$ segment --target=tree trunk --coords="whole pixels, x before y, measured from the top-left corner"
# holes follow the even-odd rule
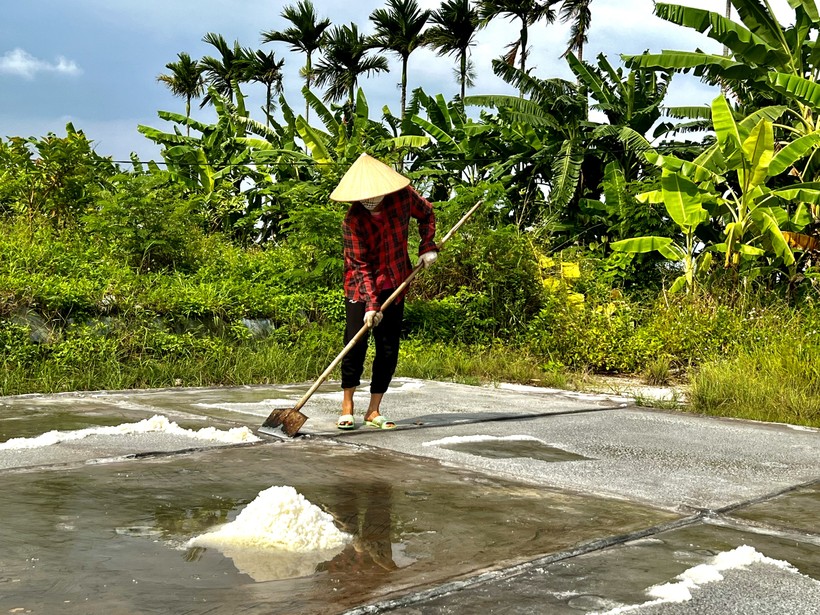
[[[462,105],[464,102],[466,91],[466,83],[467,61],[466,49],[462,49],[460,56],[461,97]]]
[[[306,87],[309,92],[311,85],[312,62],[311,59],[311,52],[306,52],[307,60],[306,58],[305,73]],[[306,104],[305,115],[305,120],[308,125],[309,123],[309,112],[310,106],[308,101],[306,97],[305,106]]]
[[[401,88],[401,119],[404,120],[406,103],[407,74],[407,68],[409,57],[409,55],[402,55],[402,65]]]
[[[520,34],[520,49],[521,57],[520,66],[522,74],[526,74],[526,60],[527,54],[528,34],[526,21],[522,20],[522,28]],[[523,97],[523,89],[520,89],[519,93],[520,97]]]

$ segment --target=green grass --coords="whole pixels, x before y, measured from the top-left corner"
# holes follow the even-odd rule
[[[437,343],[429,343],[417,340],[408,340],[402,345],[397,373],[400,376],[424,379],[446,380],[468,384],[478,384],[492,382],[507,382],[536,385],[557,388],[569,388],[569,380],[565,372],[561,370],[544,367],[542,360],[525,350],[498,344],[491,347]]]
[[[695,412],[712,415],[820,427],[820,346],[811,343],[793,342],[791,338],[781,338],[757,348],[743,351],[734,357],[709,363],[696,370],[691,377],[690,409]]]

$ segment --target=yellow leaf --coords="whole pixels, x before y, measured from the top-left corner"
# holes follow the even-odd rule
[[[571,263],[562,263],[562,277],[566,279],[576,279],[580,278],[580,269],[578,263]]]
[[[579,293],[568,293],[567,298],[567,302],[569,305],[578,309],[583,309],[585,298],[583,294]]]

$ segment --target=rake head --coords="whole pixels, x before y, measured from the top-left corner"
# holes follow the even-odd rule
[[[293,437],[297,434],[308,418],[308,417],[299,411],[292,408],[287,408],[283,409],[274,409],[263,424],[259,431],[273,435],[272,431],[281,426],[284,433],[289,437]]]

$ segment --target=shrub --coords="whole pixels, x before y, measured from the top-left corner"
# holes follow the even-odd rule
[[[115,188],[100,193],[95,211],[84,218],[86,228],[97,239],[107,244],[133,268],[141,273],[172,268],[181,271],[190,270],[193,263],[192,254],[188,248],[201,234],[197,224],[191,222],[191,206],[176,185],[168,183],[166,177],[150,175],[127,175],[121,177]]]

